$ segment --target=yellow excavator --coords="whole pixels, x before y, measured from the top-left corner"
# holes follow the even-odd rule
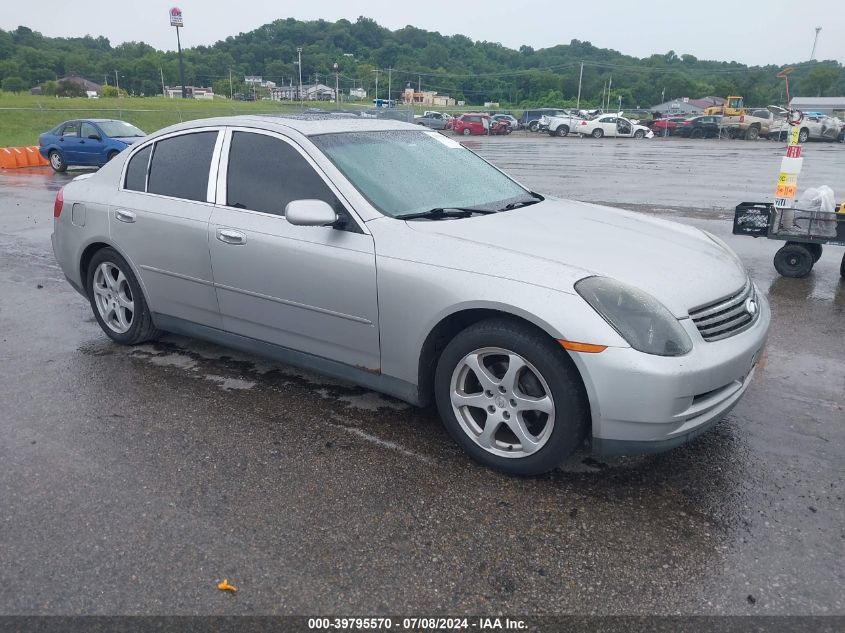
[[[742,96],[728,96],[724,104],[720,106],[713,106],[709,107],[704,110],[704,115],[713,116],[713,115],[732,116],[742,116],[747,114],[747,109],[744,104],[744,100]]]

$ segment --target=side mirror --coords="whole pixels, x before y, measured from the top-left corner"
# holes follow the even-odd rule
[[[98,141],[102,140],[100,136],[96,134],[92,134],[87,137],[87,138],[91,140],[95,140]]]
[[[297,226],[328,226],[336,224],[339,218],[334,209],[325,201],[312,199],[304,199],[302,200],[294,200],[287,204],[285,211],[285,218],[291,224]]]

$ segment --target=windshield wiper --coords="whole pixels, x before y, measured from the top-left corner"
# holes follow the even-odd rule
[[[435,219],[454,217],[459,218],[469,217],[474,214],[488,214],[495,213],[495,211],[468,207],[438,207],[425,211],[412,213],[396,216],[395,217],[403,220],[420,218]]]

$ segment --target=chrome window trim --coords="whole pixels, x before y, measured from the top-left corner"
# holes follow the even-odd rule
[[[344,207],[360,233],[370,235],[365,222],[361,219],[348,199],[328,176],[323,169],[296,140],[280,132],[258,128],[239,126],[232,126],[225,129],[225,139],[221,146],[217,175],[216,202],[217,206],[269,217],[285,218],[283,214],[272,213],[248,209],[241,209],[227,205],[227,182],[229,155],[232,137],[235,132],[241,132],[265,135],[285,142],[301,155]]]
[[[215,125],[180,130],[157,136],[132,148],[131,152],[122,166],[118,189],[121,192],[129,192],[153,196],[164,199],[176,200],[204,204],[213,204],[213,195],[210,201],[208,192],[212,191],[211,184],[216,163],[215,156],[219,157],[221,131],[225,132],[225,126]],[[202,132],[217,132],[218,134],[213,151],[209,169],[209,185],[206,200],[193,200],[185,198],[152,193],[148,192],[149,175],[153,157],[155,153],[155,143],[173,137]],[[145,177],[145,190],[142,192],[126,188],[124,184],[129,163],[136,154],[149,146],[153,146],[147,165]]]

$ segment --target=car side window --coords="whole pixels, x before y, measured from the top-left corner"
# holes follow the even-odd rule
[[[78,127],[78,123],[69,123],[64,126],[60,135],[67,137],[79,137]]]
[[[155,143],[148,178],[147,192],[195,201],[206,201],[210,166],[214,148],[218,134],[217,130],[202,132],[188,133],[164,139]]]
[[[92,124],[88,123],[81,123],[81,130],[80,134],[81,138],[86,139],[93,135],[100,136],[96,129]]]
[[[144,192],[146,187],[146,178],[149,159],[153,146],[149,145],[138,152],[131,158],[127,167],[124,186],[128,190]]]
[[[285,209],[289,202],[302,199],[318,199],[328,203],[341,215],[346,215],[346,211],[320,176],[302,155],[286,141],[266,135],[237,131],[233,133],[229,154],[227,180],[227,206],[280,215],[284,215]]]

